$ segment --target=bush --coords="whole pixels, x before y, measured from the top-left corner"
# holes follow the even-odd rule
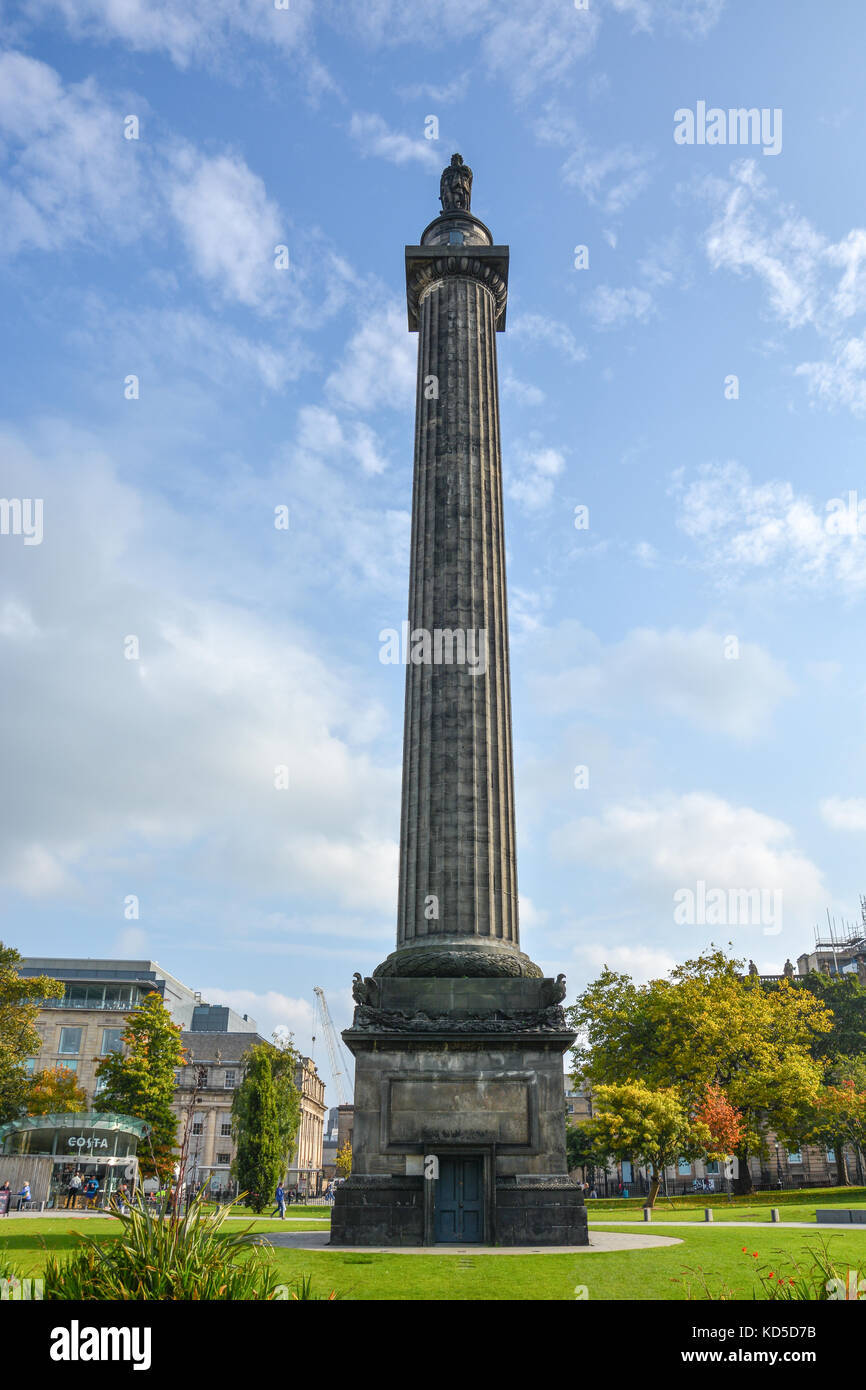
[[[164,1208],[150,1211],[140,1199],[124,1214],[116,1212],[122,1227],[120,1236],[100,1239],[85,1234],[79,1235],[80,1247],[62,1260],[50,1256],[44,1271],[44,1297],[49,1300],[151,1301],[158,1300],[273,1300],[287,1297],[265,1247],[249,1234],[249,1230],[228,1234],[221,1229],[231,1208],[227,1207],[209,1214],[197,1198],[182,1217],[167,1215]]]

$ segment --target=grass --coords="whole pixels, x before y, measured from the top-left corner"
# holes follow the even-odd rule
[[[280,1279],[287,1284],[311,1276],[314,1292],[323,1295],[335,1289],[340,1297],[362,1301],[572,1301],[576,1286],[587,1286],[590,1300],[684,1300],[686,1291],[675,1282],[687,1267],[705,1269],[712,1287],[725,1281],[741,1299],[752,1299],[757,1265],[775,1261],[778,1251],[802,1258],[816,1243],[817,1233],[771,1226],[758,1230],[725,1230],[719,1213],[717,1225],[671,1231],[681,1243],[664,1248],[579,1255],[407,1255],[274,1249],[273,1256]],[[49,1252],[59,1254],[75,1247],[77,1231],[112,1239],[118,1232],[118,1223],[110,1218],[94,1218],[88,1222],[13,1218],[0,1224],[0,1256],[7,1254],[25,1276],[38,1275]],[[830,1234],[830,1249],[837,1262],[863,1265],[866,1260],[866,1228]],[[305,1220],[297,1223],[263,1220],[251,1223],[257,1231],[322,1230],[321,1222]],[[593,1222],[593,1230],[618,1230],[600,1220]],[[749,1208],[732,1209],[731,1215],[746,1219]],[[814,1203],[802,1210],[814,1212]]]
[[[775,1260],[778,1252],[805,1257],[816,1237],[803,1231],[729,1232],[722,1228],[697,1231],[678,1230],[681,1243],[667,1248],[579,1255],[535,1255],[421,1256],[323,1252],[312,1255],[302,1251],[277,1250],[275,1254],[281,1279],[290,1284],[301,1275],[310,1274],[319,1291],[334,1288],[342,1298],[379,1301],[574,1301],[576,1286],[586,1286],[590,1300],[644,1301],[649,1300],[685,1300],[685,1289],[675,1282],[687,1267],[704,1267],[712,1287],[726,1282],[740,1299],[751,1299],[756,1288],[756,1267]],[[866,1262],[866,1240],[841,1232],[831,1239],[831,1251],[838,1263],[850,1262],[853,1268]],[[753,1250],[759,1251],[760,1261],[752,1257]],[[741,1253],[745,1243],[750,1253]]]

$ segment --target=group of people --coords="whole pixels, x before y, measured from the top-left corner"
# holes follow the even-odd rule
[[[75,1209],[81,1199],[84,1209],[92,1209],[96,1204],[99,1196],[100,1186],[98,1178],[94,1175],[87,1178],[77,1169],[68,1179],[66,1186],[66,1192],[65,1209]]]
[[[32,1196],[29,1181],[25,1181],[21,1189],[16,1194],[12,1194],[10,1182],[6,1180],[0,1186],[0,1192],[7,1200],[2,1204],[5,1208],[5,1213],[8,1217],[10,1212],[13,1196],[17,1199],[16,1210],[20,1212],[24,1206],[32,1201]]]

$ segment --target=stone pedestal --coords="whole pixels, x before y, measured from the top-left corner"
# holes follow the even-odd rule
[[[332,1224],[332,1243],[352,1245],[433,1245],[442,1240],[494,1245],[581,1245],[589,1241],[582,1191],[567,1179],[562,1055],[573,1040],[557,998],[562,986],[557,981],[535,978],[382,978],[356,987],[363,998],[344,1037],[356,1058],[353,1173],[337,1193]],[[443,1233],[441,1219],[443,1165],[459,1161],[461,1177],[479,1185],[471,1195],[471,1221],[458,1209],[453,1227]]]

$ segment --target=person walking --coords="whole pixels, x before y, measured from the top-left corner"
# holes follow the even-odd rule
[[[124,1181],[120,1183],[117,1192],[117,1200],[119,1204],[121,1213],[125,1215],[128,1212],[130,1195],[127,1183]]]
[[[76,1171],[69,1180],[65,1205],[66,1209],[75,1208],[82,1186],[82,1180],[80,1172]]]
[[[285,1193],[281,1180],[276,1187],[275,1195],[276,1207],[271,1215],[275,1216],[279,1211],[280,1219],[285,1220],[285,1210],[286,1202]]]
[[[86,1205],[88,1209],[92,1209],[96,1202],[99,1191],[99,1183],[98,1178],[94,1175],[87,1180],[84,1191]]]

